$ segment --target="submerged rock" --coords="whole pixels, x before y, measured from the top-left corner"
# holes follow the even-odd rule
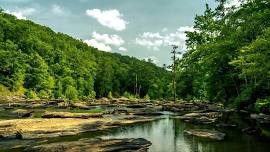
[[[145,116],[159,116],[164,114],[160,112],[137,112],[132,115]]]
[[[242,132],[252,135],[259,135],[263,132],[262,131],[260,128],[256,127],[248,127],[243,129],[242,128]]]
[[[147,106],[143,104],[131,104],[126,106],[129,108],[145,108]]]
[[[214,140],[222,140],[224,139],[226,134],[224,133],[219,132],[214,130],[202,129],[193,129],[191,130],[185,130],[184,133],[188,135],[196,136],[197,137],[209,139]]]
[[[217,127],[230,128],[236,127],[238,126],[234,124],[220,123],[216,125]]]
[[[135,139],[131,138],[132,139],[82,139],[78,141],[66,142],[48,144],[36,146],[29,148],[28,148],[23,151],[32,152],[79,152],[83,151],[86,152],[122,152],[146,152],[148,148],[151,144],[151,142],[146,140],[142,138]]]

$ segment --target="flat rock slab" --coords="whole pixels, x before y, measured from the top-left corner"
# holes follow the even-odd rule
[[[87,110],[91,109],[91,106],[87,106],[89,105],[85,102],[74,102],[76,103],[72,103],[71,102],[70,107],[75,108],[83,109]]]
[[[42,118],[80,118],[84,119],[93,118],[100,118],[104,117],[102,115],[102,113],[79,113],[63,112],[45,112],[42,116]]]
[[[82,139],[78,141],[66,142],[48,144],[36,146],[29,148],[25,149],[25,151],[30,152],[82,152],[80,151],[87,152],[147,152],[148,147],[151,145],[151,142],[146,140],[142,138],[135,139],[131,138],[132,139]]]
[[[11,112],[19,117],[31,117],[31,116],[33,112],[34,111],[30,111],[25,109],[18,109]]]
[[[185,134],[194,136],[207,139],[213,140],[217,140],[219,141],[224,139],[226,134],[224,133],[219,132],[214,130],[202,129],[193,129],[191,130],[185,130],[184,132]]]
[[[69,118],[61,119],[63,118],[55,118],[45,119],[41,118],[37,119],[22,119],[4,120],[0,121],[0,139],[28,139],[47,138],[64,136],[75,135],[80,133],[104,130],[120,126],[137,123],[153,121],[155,119],[143,117],[138,117],[138,119],[131,120],[119,119],[114,120],[109,118],[91,118],[87,119]]]
[[[186,122],[197,124],[209,124],[214,123],[217,119],[222,117],[222,113],[216,112],[209,112],[207,113],[189,113],[184,115],[180,117],[180,119]]]

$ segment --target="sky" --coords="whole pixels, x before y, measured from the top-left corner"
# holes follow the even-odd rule
[[[14,15],[19,19],[24,19],[31,20],[37,23],[50,27],[55,31],[64,33],[81,40],[89,45],[108,52],[114,52],[135,57],[141,59],[146,59],[151,58],[154,63],[160,66],[171,63],[170,54],[172,44],[179,46],[178,51],[185,52],[185,40],[186,38],[185,31],[193,31],[194,17],[203,13],[206,2],[213,8],[216,4],[214,0],[0,0],[0,5],[6,12]]]

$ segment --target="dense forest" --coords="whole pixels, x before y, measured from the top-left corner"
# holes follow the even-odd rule
[[[242,2],[241,6],[237,7],[228,7],[225,0],[218,0],[218,5],[215,9],[211,9],[207,4],[204,14],[195,17],[194,32],[187,32],[188,38],[186,42],[188,51],[184,55],[182,59],[178,61],[178,74],[177,93],[179,97],[191,99],[193,98],[207,100],[214,102],[222,102],[226,104],[235,106],[249,110],[260,110],[269,113],[270,109],[270,0],[247,0]]]
[[[7,88],[12,92],[25,95],[29,98],[48,98],[81,99],[97,98],[107,96],[111,97],[132,96],[138,92],[138,96],[154,99],[169,99],[172,95],[172,85],[170,71],[159,67],[150,62],[142,61],[135,58],[113,53],[103,52],[88,46],[83,42],[61,33],[56,33],[50,29],[27,20],[19,20],[1,10],[0,17],[0,81],[1,87]],[[196,99],[222,103],[242,109],[270,112],[270,0],[246,0],[238,7],[226,5],[227,0],[217,0],[218,6],[213,9],[207,5],[204,14],[195,17],[194,26],[194,31],[188,32],[186,41],[187,49],[182,58],[177,61],[177,83],[176,90],[178,99],[192,100]]]
[[[162,68],[158,67],[152,63],[147,61],[141,61],[135,58],[111,53],[103,52],[88,46],[80,40],[75,39],[67,35],[60,33],[56,33],[49,28],[39,25],[27,20],[18,20],[15,16],[5,13],[1,9],[0,14],[0,87],[2,91],[6,89],[16,95],[24,95],[28,98],[38,98],[42,99],[46,98],[69,99],[87,99],[103,97],[121,97],[119,96],[132,97],[137,92],[138,96],[147,98],[158,99],[166,97],[170,94],[168,87],[169,76],[169,72]],[[135,85],[137,76],[137,87]]]

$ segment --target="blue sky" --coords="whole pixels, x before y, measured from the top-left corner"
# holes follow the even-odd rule
[[[212,8],[216,5],[214,0],[0,0],[0,6],[7,12],[13,14],[20,19],[28,19],[51,28],[57,32],[62,32],[70,35],[75,38],[81,39],[87,44],[108,52],[116,52],[125,55],[134,56],[140,59],[152,58],[155,63],[159,65],[166,64],[170,64],[170,44],[176,44],[180,46],[179,51],[185,51],[185,44],[184,46],[185,37],[184,30],[192,31],[193,22],[196,14],[202,14],[205,8],[207,2]]]

